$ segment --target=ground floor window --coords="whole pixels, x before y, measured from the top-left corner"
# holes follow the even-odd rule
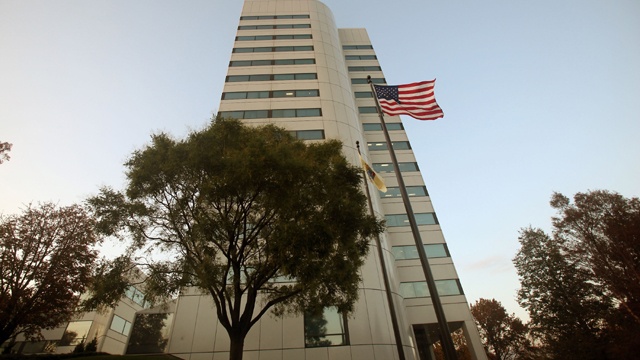
[[[437,323],[432,324],[413,324],[416,346],[418,350],[420,360],[440,360],[445,358],[442,348],[440,337],[439,327]],[[458,359],[471,359],[471,352],[468,346],[466,335],[464,331],[462,322],[448,322],[450,333]]]
[[[60,346],[74,346],[86,341],[88,334],[92,324],[92,321],[73,321],[69,322],[67,327],[60,342]]]
[[[328,307],[320,311],[313,313],[309,312],[305,314],[304,319],[305,341],[305,347],[321,347],[345,345],[349,344],[347,324],[346,317],[334,307]]]

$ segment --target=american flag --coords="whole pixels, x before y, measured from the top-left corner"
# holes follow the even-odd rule
[[[391,116],[400,115],[408,115],[416,119],[423,120],[434,120],[443,117],[444,113],[435,100],[434,91],[435,79],[431,81],[426,81],[394,86],[388,86],[374,85],[375,91],[381,108],[384,113]]]

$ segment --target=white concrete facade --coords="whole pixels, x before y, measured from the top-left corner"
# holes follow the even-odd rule
[[[384,143],[383,132],[364,128],[362,124],[379,124],[378,115],[363,109],[375,106],[373,97],[355,97],[370,91],[369,84],[353,84],[352,78],[385,78],[381,70],[370,70],[380,66],[365,29],[337,29],[331,10],[317,0],[245,0],[245,1],[223,93],[254,92],[270,92],[268,96],[231,99],[223,97],[220,106],[220,114],[243,118],[249,124],[276,124],[292,131],[322,130],[325,139],[340,139],[344,144],[344,154],[355,164],[359,164],[355,141],[360,141],[363,156],[371,164],[390,163],[389,151],[367,151],[367,142]],[[344,360],[399,359],[382,275],[383,267],[378,259],[376,246],[372,242],[369,256],[363,268],[359,299],[354,312],[347,322],[348,345],[306,348],[303,316],[278,318],[267,315],[252,328],[245,342],[245,360],[281,360],[294,359],[317,360]],[[420,287],[425,278],[418,259],[396,259],[400,246],[416,247],[409,226],[393,226],[381,237],[406,359],[421,359],[430,354],[419,355],[420,342],[425,338],[416,335],[414,325],[435,325],[437,321],[429,296],[408,295],[402,291],[414,285]],[[228,358],[229,342],[227,333],[217,321],[212,298],[188,289],[178,300],[167,352],[187,360],[215,360]],[[486,359],[475,324],[471,315],[437,219],[435,224],[420,225],[421,234],[424,244],[438,244],[448,255],[429,259],[436,280],[446,280],[446,286],[454,286],[453,295],[441,296],[448,322],[463,329],[474,358]],[[393,214],[406,214],[400,197],[382,197],[375,187],[370,186],[375,212],[381,219]],[[425,188],[425,194],[411,197],[415,213],[435,213]],[[397,124],[391,132],[392,141],[408,141],[399,117],[387,117],[386,122]],[[424,188],[423,176],[417,171],[402,172],[407,186]],[[318,90],[317,96],[271,97],[273,91]],[[400,162],[415,163],[415,157],[410,147],[396,152]],[[380,172],[388,187],[398,187],[394,172]],[[278,110],[310,109],[309,113],[287,112],[290,116],[274,115]],[[291,60],[301,60],[299,64],[284,64]],[[357,66],[374,67],[363,71]],[[293,14],[300,17],[282,18]],[[455,293],[456,283],[460,293]]]
[[[28,354],[35,353],[68,353],[73,351],[78,343],[83,342],[85,346],[93,340],[97,339],[97,351],[117,355],[125,354],[131,329],[136,313],[142,310],[148,305],[144,300],[144,294],[131,286],[124,297],[112,308],[84,313],[80,313],[71,320],[54,329],[42,330],[42,339],[38,341],[27,341],[22,334],[18,336],[16,345],[12,348],[12,352]]]

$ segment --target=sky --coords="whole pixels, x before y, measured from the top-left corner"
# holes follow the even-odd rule
[[[550,195],[555,191],[568,195],[598,189],[612,190],[628,197],[640,197],[640,2],[633,0],[510,0],[462,1],[404,0],[393,3],[379,0],[324,0],[334,13],[339,28],[367,28],[389,85],[437,78],[436,97],[446,116],[441,120],[425,122],[402,118],[469,302],[492,297],[525,320],[528,315],[516,302],[518,279],[512,260],[517,251],[519,229],[530,226],[550,230]],[[242,5],[242,0],[0,0],[0,141],[13,143],[10,160],[0,165],[0,214],[15,214],[29,204],[50,201],[63,205],[79,203],[105,185],[121,189],[125,184],[123,163],[131,153],[148,142],[151,133],[163,131],[180,137],[207,124],[217,110]]]

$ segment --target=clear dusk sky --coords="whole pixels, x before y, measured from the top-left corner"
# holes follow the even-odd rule
[[[446,116],[436,121],[422,122],[407,118],[403,119],[468,299],[496,298],[511,312],[527,319],[515,300],[518,279],[511,261],[518,248],[518,229],[531,225],[548,230],[553,212],[547,203],[554,190],[569,195],[591,189],[609,189],[629,197],[640,196],[640,3],[636,0],[538,0],[436,1],[326,0],[340,28],[367,28],[390,85],[437,78],[436,96]],[[63,205],[80,202],[106,184],[120,189],[124,184],[123,163],[132,151],[144,145],[152,132],[164,131],[182,137],[191,129],[200,129],[217,110],[242,4],[241,0],[0,0],[0,141],[12,142],[11,160],[0,165],[0,213],[13,214],[31,202],[53,201]]]

